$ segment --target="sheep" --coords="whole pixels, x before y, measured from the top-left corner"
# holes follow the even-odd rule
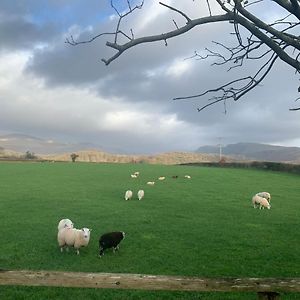
[[[164,176],[163,176],[161,176],[157,179],[161,181],[166,179],[165,178]]]
[[[256,194],[252,198],[252,203],[254,208],[257,208],[259,206],[260,209],[262,209],[266,207],[266,208],[270,209],[271,206],[270,205],[266,198],[261,197]]]
[[[79,255],[79,248],[82,247],[87,246],[89,242],[91,229],[87,228],[78,229],[74,228],[63,228],[58,232],[57,241],[58,239],[58,244],[61,250],[62,253],[63,251],[63,247],[66,246],[66,248],[67,252],[69,246],[73,246],[76,250],[77,255]]]
[[[183,176],[188,179],[191,179],[191,177],[192,176],[188,175]]]
[[[134,174],[131,174],[131,178],[137,178],[138,176]]]
[[[144,196],[144,190],[139,190],[137,194],[139,200],[141,200]]]
[[[178,175],[173,175],[172,177],[173,179],[177,179],[178,177]]]
[[[252,198],[252,203],[254,208],[258,208],[257,207],[260,203],[260,199],[263,197],[261,197],[256,194],[256,196],[255,194]]]
[[[64,219],[60,220],[60,221],[58,225],[58,231],[64,228],[73,228],[74,226],[73,222],[69,219]]]
[[[259,207],[260,209],[264,209],[265,208],[270,209],[271,207],[271,206],[268,201],[267,199],[263,198],[260,199]]]
[[[99,240],[99,255],[100,257],[104,255],[105,248],[106,249],[113,248],[113,252],[114,252],[119,249],[119,245],[121,241],[125,238],[125,232],[122,232],[119,231],[115,232],[110,232],[102,235]]]
[[[156,183],[153,181],[149,181],[148,180],[147,185],[154,185]]]
[[[125,193],[125,199],[126,201],[131,199],[133,194],[134,193],[130,190],[127,190]]]
[[[137,171],[133,173],[134,175],[139,176],[140,172]]]
[[[271,197],[270,193],[266,192],[260,192],[255,195],[257,195],[268,200],[269,204],[270,203]]]

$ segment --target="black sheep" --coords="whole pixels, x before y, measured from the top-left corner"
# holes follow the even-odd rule
[[[125,237],[125,232],[121,232],[119,231],[117,232],[112,232],[106,233],[101,236],[99,240],[99,252],[100,258],[103,254],[104,256],[104,250],[112,247],[114,252],[119,249],[119,244]]]

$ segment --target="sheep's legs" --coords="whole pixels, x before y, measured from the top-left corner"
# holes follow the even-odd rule
[[[60,248],[60,251],[63,252],[64,248],[66,245],[62,245]],[[68,252],[68,247],[66,247],[66,251]]]
[[[101,248],[100,249],[99,255],[100,257],[104,255],[104,250],[105,249]]]
[[[114,253],[119,250],[119,246],[118,245],[115,247],[113,247],[113,251]]]

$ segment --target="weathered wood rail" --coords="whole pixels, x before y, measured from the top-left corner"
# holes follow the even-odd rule
[[[0,270],[0,285],[46,286],[65,287],[121,289],[163,290],[176,291],[227,292],[257,292],[259,299],[279,299],[279,292],[300,292],[300,278],[205,278],[191,277],[169,276],[153,275],[131,274],[105,273],[62,272],[60,271],[41,271],[19,270]]]

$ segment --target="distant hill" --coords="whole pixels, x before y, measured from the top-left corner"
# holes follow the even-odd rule
[[[52,140],[47,140],[35,137],[29,135],[19,134],[9,134],[0,136],[0,150],[8,150],[17,152],[22,153],[29,151],[39,155],[54,154],[59,154],[69,152],[74,152],[87,149],[94,149],[101,150],[101,147],[99,145],[86,143],[63,143]]]
[[[236,158],[250,160],[270,161],[279,162],[300,162],[300,147],[289,147],[270,145],[266,144],[252,143],[237,143],[235,144],[230,144],[222,147],[222,154],[232,156]],[[219,146],[204,146],[199,148],[195,151],[199,153],[214,154],[219,154]]]
[[[218,155],[210,154],[206,154],[190,152],[175,152],[163,153],[155,155],[128,155],[114,154],[98,151],[87,150],[75,152],[79,155],[76,161],[87,162],[97,162],[120,163],[138,163],[161,164],[181,164],[188,163],[211,162],[218,162]],[[70,153],[64,153],[66,154],[54,155],[45,155],[40,158],[49,160],[58,161],[71,161]]]
[[[191,152],[173,152],[154,155],[142,155],[120,154],[116,154],[112,151],[105,151],[97,145],[85,143],[71,144],[58,142],[51,140],[47,140],[23,134],[10,134],[0,136],[0,158],[5,158],[10,157],[21,158],[28,151],[35,154],[38,158],[43,159],[57,161],[71,161],[70,154],[74,152],[79,155],[76,161],[89,162],[105,162],[128,163],[136,162],[137,163],[178,164],[182,163],[205,162],[214,162],[218,161],[218,156],[213,154],[203,154]],[[123,153],[115,150],[118,153]]]
[[[8,156],[20,157],[28,151],[42,158],[53,160],[70,161],[70,154],[75,151],[79,156],[77,161],[96,162],[139,162],[169,164],[176,164],[194,162],[215,162],[219,160],[219,146],[204,146],[199,148],[194,152],[175,152],[163,153],[155,155],[142,155],[124,154],[123,150],[105,148],[96,144],[88,143],[66,143],[43,139],[23,134],[9,134],[0,136],[0,157],[10,157]],[[238,143],[236,144],[230,144],[222,147],[222,154],[226,157],[226,161],[243,160],[257,160],[264,161],[285,162],[300,163],[300,147],[286,147],[254,143]]]

